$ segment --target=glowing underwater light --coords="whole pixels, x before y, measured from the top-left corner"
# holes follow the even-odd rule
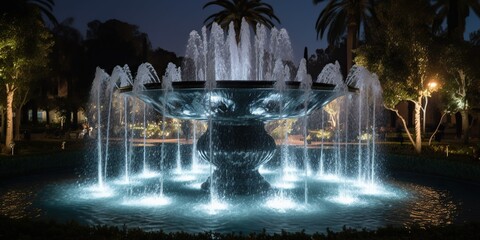
[[[182,175],[175,176],[171,179],[174,181],[179,182],[185,182],[194,181],[198,178],[197,177],[193,175],[182,174]]]
[[[141,183],[138,181],[133,181],[132,179],[128,179],[123,178],[119,179],[116,180],[112,182],[115,184],[118,185],[138,185]]]
[[[350,195],[337,195],[339,196],[335,196],[328,199],[329,200],[332,202],[333,202],[345,205],[352,205],[359,202],[359,199]]]
[[[157,195],[153,195],[151,196],[143,196],[145,197],[127,199],[122,202],[122,205],[133,206],[156,207],[170,205],[172,201],[171,200],[170,198],[163,196]]]
[[[317,175],[316,179],[317,178],[319,180],[327,181],[332,182],[337,182],[341,181],[341,179],[338,175],[332,174],[320,174],[322,175]]]
[[[278,182],[280,183],[276,183],[272,185],[273,187],[281,189],[295,189],[296,187],[296,185],[294,183],[290,182]]]
[[[82,196],[82,198],[87,199],[96,199],[113,197],[115,195],[115,191],[107,185],[103,184],[105,185],[100,186],[96,184],[97,185],[90,186],[86,188],[85,189],[86,193]]]
[[[146,169],[148,170],[143,171],[142,173],[138,175],[138,178],[146,179],[151,178],[159,177],[161,174],[158,172],[153,171]]]
[[[200,210],[210,215],[215,215],[221,212],[229,209],[229,204],[216,198],[214,198],[206,204],[201,204],[200,206]]]
[[[346,205],[353,205],[361,203],[360,199],[357,198],[350,190],[344,189],[340,189],[338,193],[338,195],[327,198],[327,200],[328,200],[335,203]]]
[[[173,174],[180,175],[186,174],[185,173],[185,172],[181,167],[177,167],[173,170]]]
[[[186,187],[190,189],[200,190],[201,188],[202,183],[200,182],[201,183],[196,182],[198,183],[192,183],[187,185]]]
[[[299,205],[294,201],[290,198],[283,195],[277,195],[267,200],[265,204],[265,207],[275,210],[282,213],[292,209],[298,209]]]
[[[356,184],[360,189],[359,188],[360,193],[365,195],[380,196],[394,197],[398,195],[394,192],[388,189],[383,186],[376,183],[357,182]]]

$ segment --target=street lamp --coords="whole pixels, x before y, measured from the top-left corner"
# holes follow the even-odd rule
[[[428,102],[428,97],[431,97],[431,93],[435,92],[438,88],[438,84],[434,79],[427,84],[427,88],[424,90],[424,94],[425,103],[422,109],[423,111],[423,134],[427,133],[426,132],[426,127],[425,129],[426,123],[426,113]]]
[[[437,90],[438,84],[438,83],[432,80],[432,81],[427,84],[427,87],[428,89],[431,93]]]

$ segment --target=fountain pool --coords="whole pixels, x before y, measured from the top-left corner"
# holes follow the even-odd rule
[[[327,65],[316,79],[307,74],[306,61],[302,60],[297,68],[293,65],[288,34],[284,29],[267,29],[259,24],[255,36],[250,35],[250,27],[244,21],[239,44],[232,27],[226,32],[214,23],[210,31],[192,32],[188,41],[185,65],[180,68],[170,63],[161,79],[149,63],[139,65],[134,78],[128,66],[114,68],[110,75],[98,67],[92,87],[89,120],[94,129],[92,136],[92,150],[87,160],[95,167],[86,167],[82,180],[66,177],[46,182],[31,180],[25,186],[2,189],[2,200],[13,204],[2,204],[3,215],[15,217],[38,217],[65,220],[72,219],[89,224],[124,225],[152,230],[200,232],[205,231],[231,232],[273,231],[323,231],[327,227],[339,229],[343,226],[374,228],[390,224],[441,224],[462,221],[464,203],[472,200],[462,194],[455,196],[458,186],[446,190],[434,184],[421,185],[384,176],[378,164],[381,160],[377,145],[377,129],[381,121],[381,88],[376,75],[359,66],[353,67],[344,81],[338,62]],[[194,138],[187,141],[179,138],[189,134]],[[191,124],[190,130],[181,129],[182,124]],[[473,207],[474,216],[479,216],[478,208]]]
[[[407,226],[412,224],[427,225],[449,224],[478,219],[480,212],[474,192],[480,191],[480,186],[438,177],[409,174],[390,174],[381,186],[362,186],[351,180],[324,176],[312,175],[308,177],[309,189],[309,202],[305,205],[303,197],[303,178],[292,179],[283,184],[281,175],[272,169],[262,168],[261,172],[272,185],[275,194],[267,197],[243,196],[230,199],[220,199],[212,205],[208,195],[199,187],[208,176],[208,166],[193,174],[186,170],[182,175],[175,171],[175,162],[172,154],[171,169],[165,179],[165,199],[153,193],[159,188],[159,178],[153,174],[148,177],[141,175],[132,175],[132,184],[126,185],[112,179],[107,188],[100,191],[95,183],[79,183],[78,178],[74,176],[57,175],[30,177],[14,183],[3,182],[0,192],[0,214],[15,218],[28,218],[55,219],[59,221],[75,220],[83,224],[107,224],[121,227],[125,224],[130,228],[137,227],[150,231],[161,229],[168,232],[183,231],[194,233],[208,231],[228,233],[233,231],[246,233],[256,231],[279,232],[283,230],[294,232],[304,230],[308,233],[323,232],[328,228],[339,231],[345,225],[349,227],[373,229],[390,224],[400,226]],[[320,154],[319,149],[310,149],[312,157]],[[280,196],[280,188],[284,188],[284,197]],[[167,148],[176,149],[175,144],[171,144]]]

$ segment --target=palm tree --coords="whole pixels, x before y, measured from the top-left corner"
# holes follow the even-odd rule
[[[374,0],[330,0],[326,6],[321,12],[316,22],[315,26],[317,33],[317,37],[323,38],[328,27],[327,40],[330,45],[336,45],[340,42],[346,30],[347,32],[347,71],[352,67],[352,50],[355,49],[358,44],[358,37],[362,23],[366,28],[366,24],[374,15]],[[318,4],[327,0],[313,0],[313,4]]]
[[[241,26],[242,19],[245,19],[249,25],[254,27],[259,23],[271,28],[274,26],[273,20],[280,22],[278,18],[274,13],[272,6],[259,0],[215,0],[207,3],[202,7],[204,8],[215,5],[224,8],[219,12],[215,13],[206,18],[204,22],[209,28],[213,22],[217,22],[221,27],[225,29],[229,26],[230,22],[233,22],[234,27],[237,37],[237,42]]]
[[[37,15],[40,19],[42,16],[46,16],[49,21],[54,25],[57,25],[58,23],[53,13],[53,6],[55,5],[54,0],[8,0],[3,3],[0,12],[0,14],[8,18],[12,18],[25,16],[30,15]]]
[[[480,0],[434,0],[433,6],[436,11],[436,17],[434,26],[435,30],[439,28],[446,18],[447,24],[447,33],[449,38],[456,40],[463,40],[463,35],[465,31],[466,19],[469,15],[471,9],[480,18]]]

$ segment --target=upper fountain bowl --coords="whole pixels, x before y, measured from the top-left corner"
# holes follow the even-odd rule
[[[216,87],[211,90],[206,89],[204,81],[184,81],[172,83],[172,90],[162,89],[161,83],[153,83],[145,84],[143,90],[133,92],[131,86],[119,89],[123,93],[137,97],[152,106],[159,112],[168,117],[182,119],[206,120],[210,118],[215,121],[228,121],[234,124],[245,124],[252,121],[265,121],[289,118],[295,118],[307,115],[314,110],[319,109],[334,99],[344,94],[344,91],[338,91],[334,85],[322,83],[314,83],[308,91],[301,89],[300,82],[286,82],[284,90],[278,90],[274,88],[275,81],[232,81],[216,81]],[[355,92],[356,88],[348,87],[348,92]]]

